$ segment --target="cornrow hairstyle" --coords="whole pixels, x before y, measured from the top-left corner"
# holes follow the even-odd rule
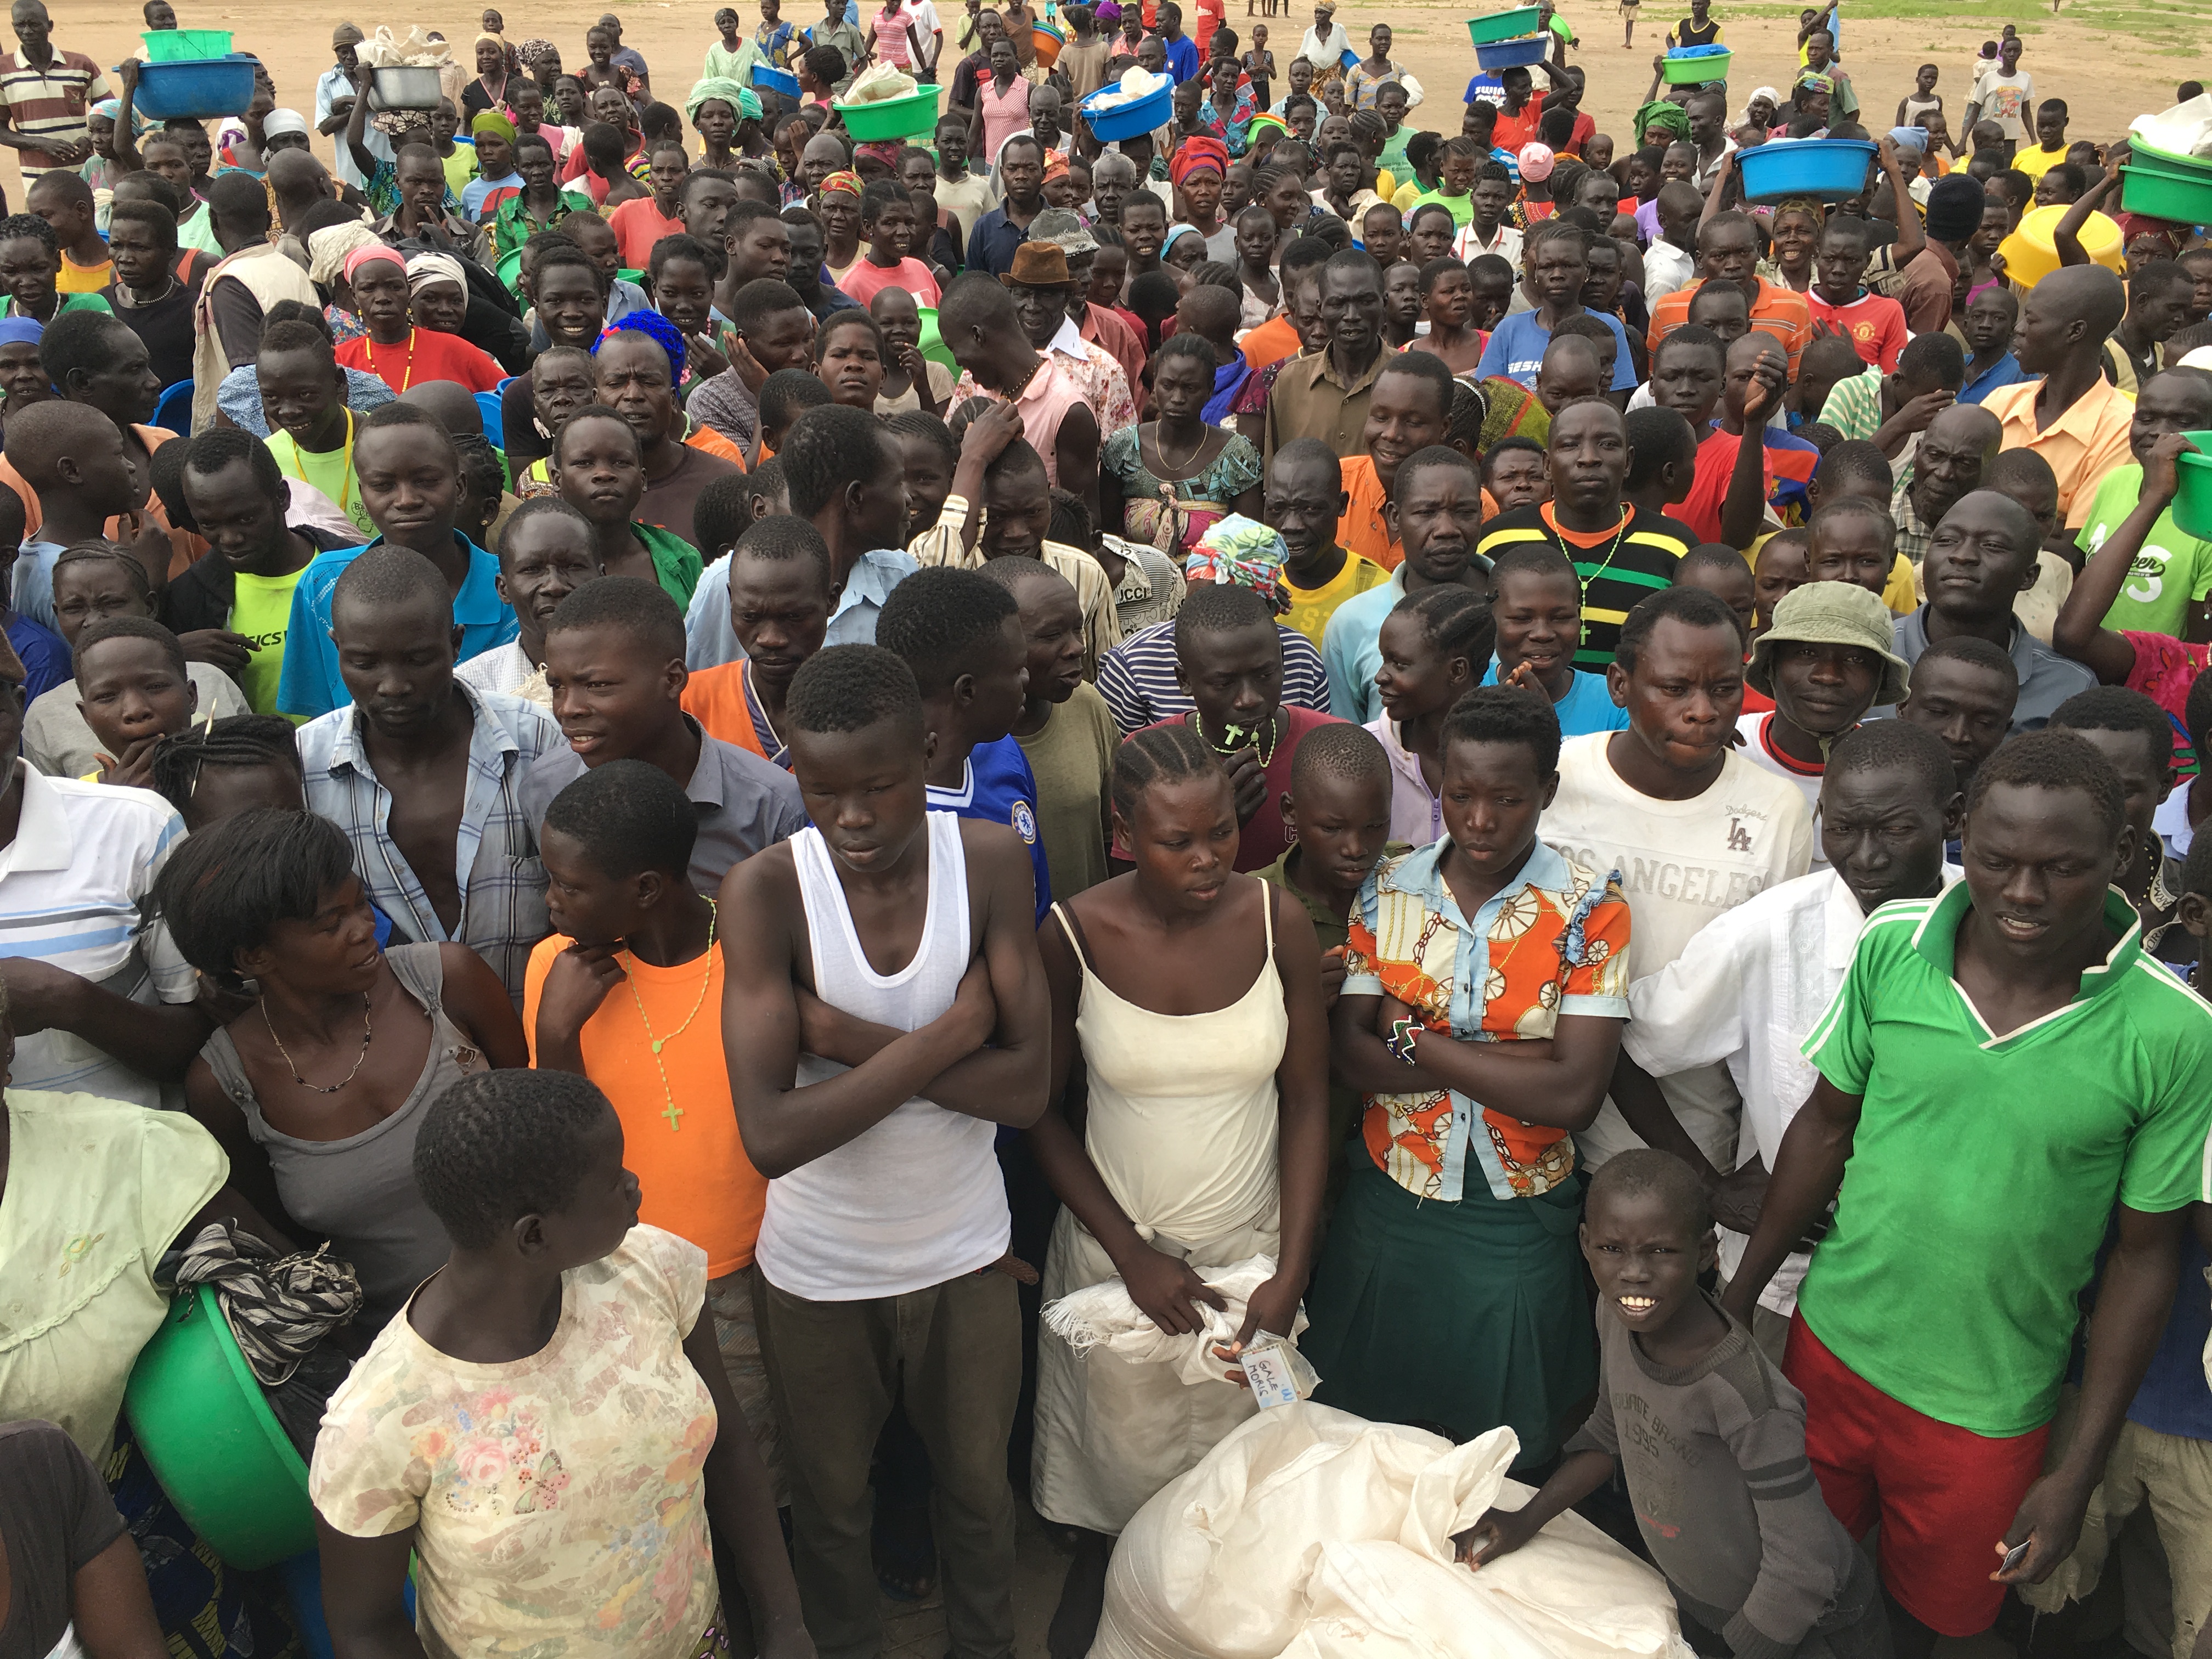
[[[812,655],[794,674],[786,696],[786,720],[791,732],[824,734],[846,734],[864,731],[887,721],[918,735],[924,728],[924,716],[921,694],[913,672],[902,657],[881,646],[855,643],[829,646]]]
[[[152,601],[150,583],[144,566],[135,556],[106,540],[92,540],[72,544],[57,557],[49,581],[58,583],[62,571],[66,568],[94,563],[109,563],[122,570],[137,596],[150,608]]]
[[[1826,775],[1897,768],[1911,773],[1924,788],[1927,801],[1940,807],[1959,793],[1954,768],[1948,747],[1935,732],[1905,719],[1868,720],[1836,740],[1828,753]]]
[[[507,475],[501,454],[480,432],[456,434],[453,441],[460,460],[463,482],[478,502],[496,503],[505,493]]]
[[[110,639],[120,637],[149,640],[159,647],[180,680],[187,678],[188,671],[181,646],[173,632],[150,618],[127,615],[100,618],[83,627],[71,649],[72,674],[81,685],[85,678],[83,664],[91,647]]]
[[[1047,539],[1066,545],[1091,550],[1097,541],[1090,512],[1083,499],[1066,490],[1055,487],[1050,490],[1051,511]]]
[[[1715,595],[1702,588],[1676,586],[1656,591],[1633,606],[1621,625],[1615,648],[1615,661],[1632,674],[1647,641],[1660,622],[1673,619],[1696,629],[1726,626],[1741,644],[1745,639],[1745,629],[1736,612]]]
[[[352,846],[336,823],[314,813],[264,807],[241,812],[182,838],[155,881],[155,902],[181,956],[225,988],[238,990],[246,983],[236,963],[239,954],[261,946],[279,921],[312,920],[329,894],[355,875]]]
[[[1220,761],[1194,725],[1180,722],[1143,727],[1123,740],[1115,751],[1109,788],[1115,814],[1125,823],[1133,823],[1144,796],[1154,784],[1215,776],[1225,781]],[[1249,591],[1222,588],[1200,591]]]
[[[643,648],[663,658],[681,659],[686,653],[683,611],[657,582],[626,576],[604,576],[585,584],[563,598],[545,625],[545,635],[593,628],[611,628],[623,630]]]
[[[1222,261],[1203,261],[1191,271],[1193,289],[1214,288],[1226,289],[1241,299],[1243,289],[1236,267]]]
[[[558,1071],[517,1069],[475,1073],[462,1079],[434,1101],[422,1119],[413,1157],[413,1174],[420,1195],[458,1248],[486,1249],[502,1231],[526,1216],[558,1214],[573,1201],[589,1165],[588,1138],[613,1115],[605,1095],[585,1077]]]
[[[809,520],[788,515],[772,515],[757,520],[738,536],[734,551],[744,556],[774,562],[806,562],[820,577],[825,593],[830,591],[834,580],[831,559],[823,538]]]
[[[1408,612],[1419,621],[1425,640],[1445,659],[1465,658],[1477,679],[1495,651],[1496,630],[1486,599],[1462,586],[1434,587],[1400,599],[1391,613]]]
[[[1179,332],[1163,342],[1154,355],[1154,370],[1171,359],[1187,357],[1200,362],[1210,377],[1218,367],[1218,360],[1212,344],[1202,337],[1194,332]]]
[[[1446,443],[1474,459],[1480,448],[1481,428],[1486,420],[1489,408],[1487,396],[1478,387],[1455,379],[1447,426]]]
[[[979,654],[1009,619],[1018,616],[1018,607],[1010,593],[969,569],[931,566],[896,583],[884,603],[876,629],[878,645],[897,654],[911,670],[921,695],[927,699],[950,688],[961,675],[976,671]]]
[[[564,787],[547,806],[541,830],[555,830],[575,842],[594,870],[613,879],[627,879],[648,870],[668,873],[686,883],[698,825],[697,815],[684,789],[660,768],[635,758],[623,758],[589,769]]]
[[[1312,727],[1298,743],[1292,758],[1291,788],[1294,794],[1308,779],[1322,775],[1352,784],[1381,781],[1387,787],[1391,775],[1388,756],[1376,736],[1363,726],[1346,721],[1333,721]]]
[[[2172,756],[2173,730],[2163,709],[2145,694],[2120,686],[2098,685],[2071,696],[2051,716],[2046,729],[2141,733],[2147,741],[2154,770],[2163,775],[2170,770]]]
[[[157,742],[150,759],[151,786],[181,813],[192,800],[202,773],[208,768],[245,769],[275,767],[298,779],[302,775],[296,741],[296,726],[279,715],[245,714],[195,722],[181,732],[165,736]]]
[[[2124,787],[2116,771],[2100,751],[2070,731],[2048,728],[2006,739],[1977,771],[1967,792],[1966,838],[1972,838],[1972,821],[1991,789],[2002,786],[2081,793],[2087,797],[2107,836],[2116,839],[2125,823]]]
[[[920,439],[939,451],[949,464],[957,464],[961,444],[941,416],[926,410],[912,410],[891,416],[884,423],[895,437]]]
[[[1617,1194],[1632,1197],[1655,1196],[1664,1205],[1682,1240],[1701,1241],[1711,1227],[1710,1203],[1703,1186],[1684,1160],[1674,1153],[1654,1148],[1635,1148],[1608,1159],[1591,1178],[1586,1198],[1586,1212]]]

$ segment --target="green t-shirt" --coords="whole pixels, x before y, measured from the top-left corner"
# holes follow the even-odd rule
[[[2212,543],[2179,531],[2170,509],[2161,514],[2131,563],[2130,574],[2103,620],[2106,627],[2185,637],[2191,605],[2212,594]],[[2093,555],[2138,505],[2144,469],[2130,464],[2115,469],[2100,482],[2079,537]]]
[[[63,293],[58,295],[58,301],[55,313],[56,319],[64,313],[80,310],[111,313],[112,309],[106,300],[97,293]],[[15,314],[13,296],[0,296],[0,318]]]
[[[378,533],[365,508],[352,461],[350,444],[343,444],[337,449],[319,453],[303,451],[289,433],[274,428],[266,443],[287,477],[300,479],[325,495],[344,512],[367,541]]]
[[[1972,903],[1964,882],[1937,898],[1886,904],[1869,917],[1843,985],[1802,1048],[1834,1087],[1864,1100],[1832,1230],[1813,1255],[1798,1305],[1813,1333],[1863,1380],[1922,1413],[1988,1437],[2014,1437],[2048,1423],[2055,1412],[2083,1290],[2116,1201],[2143,1212],[2170,1212],[2201,1198],[2207,1127],[2212,1125],[2212,1009],[2141,949],[2137,918],[2117,890],[2107,896],[2106,921],[2121,939],[2065,1007],[1998,1039],[1952,978],[1957,932]]]
[[[1450,212],[1455,225],[1463,230],[1472,222],[1472,191],[1454,197],[1439,191],[1420,192],[1404,213],[1405,222],[1410,225],[1413,214],[1426,205],[1433,204],[1443,204]]]
[[[228,625],[231,630],[246,637],[257,647],[239,677],[247,702],[257,714],[278,714],[277,694],[294,591],[305,570],[274,579],[243,574],[235,574],[234,602]],[[289,716],[295,724],[303,723],[307,716]]]

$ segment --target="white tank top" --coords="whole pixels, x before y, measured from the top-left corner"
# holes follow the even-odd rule
[[[1005,1253],[1010,1240],[1010,1215],[994,1150],[996,1126],[915,1097],[854,1139],[769,1183],[756,1257],[765,1277],[778,1288],[808,1300],[834,1302],[901,1296],[986,1267]],[[815,993],[824,1003],[870,1022],[903,1030],[917,1030],[945,1012],[972,958],[966,868],[958,818],[950,812],[927,812],[928,899],[921,939],[912,960],[896,975],[879,975],[868,965],[834,862],[818,831],[810,825],[790,839],[809,933]],[[795,1076],[799,1087],[822,1081],[848,1068],[802,1051]]]

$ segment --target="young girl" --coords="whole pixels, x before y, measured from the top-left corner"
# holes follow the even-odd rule
[[[881,331],[884,343],[883,375],[874,411],[885,416],[919,410],[934,416],[942,413],[957,382],[954,376],[939,363],[923,357],[919,349],[921,319],[914,295],[902,288],[890,285],[879,290],[869,303],[869,310]],[[927,522],[917,511],[915,522]]]
[[[1375,679],[1385,714],[1366,726],[1381,742],[1392,766],[1393,785],[1389,840],[1422,847],[1443,834],[1442,729],[1452,706],[1478,682],[1495,646],[1496,632],[1485,602],[1466,586],[1430,588],[1401,599],[1382,623],[1378,641],[1382,661]]]
[[[1119,1275],[1136,1305],[1164,1332],[1185,1335],[1203,1328],[1197,1304],[1225,1305],[1203,1274],[1264,1253],[1277,1258],[1277,1273],[1253,1292],[1230,1359],[1259,1331],[1290,1335],[1314,1247],[1327,1164],[1325,1026],[1319,947],[1304,908],[1267,884],[1231,872],[1240,840],[1235,797],[1220,762],[1192,725],[1147,727],[1121,744],[1111,777],[1113,830],[1135,867],[1056,906],[1039,935],[1053,1006],[1053,1100],[1059,1102],[1079,1051],[1088,1069],[1088,1118],[1080,1139],[1056,1103],[1029,1133],[1030,1145],[1063,1205],[1047,1259],[1043,1294],[1048,1301]],[[1033,1498],[1041,1516],[1084,1532],[1063,1592],[1060,1619],[1095,1620],[1113,1539],[1140,1506],[1257,1409],[1248,1392],[1222,1383],[1185,1384],[1173,1365],[1081,1356],[1048,1331],[1041,1334]]]
[[[1924,113],[1944,112],[1943,99],[1935,90],[1940,74],[1939,65],[1930,63],[1921,65],[1917,71],[1914,92],[1901,99],[1897,107],[1895,126],[1916,125]]]
[[[425,1204],[453,1240],[448,1260],[384,1332],[330,1403],[310,1473],[321,1541],[325,1607],[337,1645],[349,1651],[416,1650],[401,1597],[412,1557],[420,1625],[440,1653],[556,1649],[577,1659],[683,1659],[727,1650],[708,1522],[732,1553],[761,1653],[771,1659],[812,1659],[764,1469],[731,1389],[705,1305],[708,1258],[697,1246],[638,1222],[639,1183],[623,1166],[623,1127],[604,1095],[582,1076],[517,1070],[471,1078],[446,1091],[426,1115],[411,1166]]]
[[[1251,31],[1252,46],[1243,57],[1242,62],[1244,71],[1250,80],[1253,100],[1257,109],[1267,110],[1271,107],[1269,94],[1275,78],[1275,64],[1272,52],[1267,46],[1269,33],[1266,24],[1254,25]]]
[[[1257,448],[1240,434],[1204,422],[1203,410],[1212,392],[1217,361],[1212,345],[1194,334],[1179,333],[1161,347],[1154,359],[1153,418],[1112,435],[1101,448],[1102,522],[1116,532],[1178,556],[1195,546],[1210,526],[1229,512],[1259,516],[1264,468]]]

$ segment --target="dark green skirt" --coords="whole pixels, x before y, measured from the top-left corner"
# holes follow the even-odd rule
[[[1546,1196],[1498,1201],[1470,1169],[1466,1198],[1457,1202],[1419,1200],[1376,1168],[1362,1149],[1354,1151],[1357,1164],[1334,1218],[1305,1303],[1311,1324],[1299,1345],[1322,1378],[1316,1400],[1373,1420],[1441,1427],[1459,1442],[1507,1424],[1518,1434],[1520,1468],[1550,1460],[1563,1437],[1562,1425],[1578,1422],[1596,1385],[1595,1335],[1576,1238],[1583,1183],[1578,1177]]]

